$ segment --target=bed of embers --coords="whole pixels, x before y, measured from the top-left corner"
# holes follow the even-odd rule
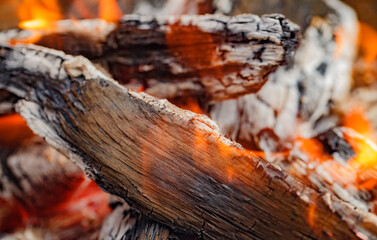
[[[377,24],[362,6],[377,9],[371,1],[346,1],[351,7],[337,0],[281,1],[244,0],[88,1],[19,0],[0,3],[0,12],[12,12],[0,19],[0,125],[0,239],[279,239],[377,239],[377,47]]]

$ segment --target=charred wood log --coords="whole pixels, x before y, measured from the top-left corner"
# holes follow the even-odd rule
[[[236,7],[235,13],[254,11],[259,12],[265,9],[269,11],[282,10],[288,17],[296,20],[303,26],[305,21],[309,21],[310,24],[303,28],[303,37],[302,42],[291,64],[280,68],[274,73],[270,75],[266,85],[256,94],[248,95],[236,100],[231,100],[213,105],[209,112],[209,116],[218,123],[223,133],[247,147],[261,149],[265,151],[276,151],[289,145],[297,136],[297,132],[309,137],[314,136],[323,130],[316,129],[317,124],[322,118],[331,114],[332,108],[343,101],[348,94],[351,83],[351,74],[353,61],[356,50],[357,20],[354,12],[339,1],[262,1],[256,0],[254,4],[246,4],[247,1],[241,1]],[[264,137],[266,132],[278,140],[274,143],[266,142]],[[222,118],[224,114],[233,116],[228,118]],[[328,128],[334,127],[333,123]],[[267,6],[271,8],[263,8]]]
[[[281,15],[271,15],[260,18],[253,15],[244,15],[233,17],[206,15],[202,16],[162,17],[153,18],[134,15],[127,15],[116,25],[97,20],[91,21],[83,21],[80,27],[71,21],[64,21],[60,22],[61,27],[52,33],[43,35],[36,44],[60,50],[70,54],[85,56],[106,68],[117,81],[129,88],[136,90],[140,89],[157,97],[171,99],[178,96],[204,97],[211,101],[215,101],[233,98],[249,93],[258,91],[263,85],[269,74],[276,70],[280,66],[288,62],[297,46],[299,40],[298,27],[288,21]],[[9,31],[0,36],[4,42],[21,41],[26,32]],[[92,22],[96,27],[90,26]]]
[[[359,210],[327,193],[319,193],[284,173],[274,166],[221,135],[215,123],[204,116],[181,110],[168,102],[147,95],[126,90],[114,81],[106,77],[84,58],[65,55],[61,52],[40,48],[20,45],[12,48],[3,46],[0,51],[0,89],[6,89],[24,100],[19,102],[16,109],[27,121],[34,132],[44,137],[47,142],[61,151],[75,161],[106,191],[124,198],[143,214],[176,229],[181,229],[211,239],[226,239],[277,238],[283,236],[287,239],[316,238],[316,234],[307,221],[311,205],[315,206],[316,225],[320,226],[322,238],[355,238],[359,236],[376,237],[376,215]]]

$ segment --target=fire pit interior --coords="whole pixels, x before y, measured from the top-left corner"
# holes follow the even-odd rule
[[[377,46],[376,2],[368,0],[121,0],[8,0],[0,2],[0,239],[117,239],[179,239],[377,239]]]

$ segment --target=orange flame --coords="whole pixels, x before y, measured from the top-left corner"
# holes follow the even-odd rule
[[[114,22],[120,20],[120,19],[122,16],[122,12],[116,0],[100,0],[99,3],[99,17],[104,20],[110,22]]]
[[[188,98],[187,100],[180,102],[176,102],[176,105],[186,110],[189,110],[195,113],[200,114],[204,114],[204,112],[200,106],[199,103],[198,99],[194,98]]]
[[[308,160],[322,162],[330,159],[330,155],[329,157],[324,151],[324,148],[322,144],[317,140],[313,138],[311,139],[306,139],[301,137],[297,137],[296,141],[299,145],[300,150],[305,154],[311,158]]]
[[[377,41],[377,33],[373,28],[368,25],[364,23],[360,22],[359,25],[360,32],[359,37],[359,46],[360,54],[365,61],[366,63],[370,63],[374,61],[377,57],[377,45],[375,44]]]
[[[334,161],[330,155],[324,152],[322,144],[318,141],[314,139],[306,139],[298,138],[297,141],[300,145],[300,150],[309,157],[309,161],[316,161],[321,164],[325,164],[327,170],[334,180],[335,181],[344,186],[350,185],[363,189],[372,190],[377,184],[377,139],[374,133],[372,125],[367,119],[361,107],[356,107],[345,116],[342,130],[346,140],[354,150],[356,155],[345,164]]]
[[[363,111],[359,108],[355,108],[345,117],[344,125],[347,129],[345,132],[346,138],[356,152],[356,156],[350,161],[351,166],[355,168],[373,168],[377,166],[377,149],[376,138],[374,134],[373,127],[367,119]]]
[[[356,175],[357,182],[355,183],[356,187],[363,189],[370,190],[374,188],[377,184],[377,139],[374,133],[373,128],[371,124],[367,119],[363,111],[358,108],[354,108],[346,117],[344,123],[346,130],[344,131],[346,139],[351,145],[356,152],[356,156],[349,161],[349,166],[356,171],[357,177]]]
[[[33,136],[32,132],[28,127],[25,120],[18,115],[14,114],[12,115],[11,115],[0,117],[0,146],[8,147],[12,147],[16,146],[22,142],[24,140]]]
[[[24,0],[18,10],[18,14],[21,21],[18,26],[23,29],[30,30],[30,37],[26,38],[19,41],[16,40],[10,43],[12,44],[19,43],[19,42],[26,43],[35,43],[41,38],[43,31],[52,30],[56,28],[55,22],[58,20],[63,18],[59,7],[58,0]]]
[[[63,18],[59,5],[57,0],[24,0],[18,10],[19,18],[23,21],[19,25],[20,28],[27,29],[48,29],[54,27],[53,22]]]
[[[343,120],[343,125],[341,129],[345,138],[355,152],[355,156],[346,163],[335,161],[331,155],[325,152],[322,143],[315,139],[296,138],[296,143],[298,143],[300,151],[306,155],[309,159],[308,160],[322,165],[331,176],[333,180],[344,187],[353,186],[362,189],[371,190],[377,186],[377,138],[374,133],[373,127],[366,117],[364,112],[360,106],[356,106],[348,113],[346,115]]]
[[[23,29],[30,30],[30,35],[28,38],[14,41],[10,44],[21,43],[34,43],[39,41],[46,32],[48,33],[57,29],[57,21],[62,19],[65,17],[62,12],[59,4],[59,0],[24,0],[18,10],[19,19],[21,20],[19,27]],[[117,21],[122,17],[122,12],[116,0],[99,0],[98,5],[98,16],[102,19],[110,22]],[[91,17],[96,17],[96,14],[91,13],[88,9],[85,2],[79,1],[74,1],[71,10],[67,15],[72,17],[70,18],[75,20],[73,11],[86,18]]]

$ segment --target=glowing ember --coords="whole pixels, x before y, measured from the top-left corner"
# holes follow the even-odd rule
[[[374,135],[372,126],[366,119],[363,113],[359,110],[355,110],[347,116],[344,124],[347,129],[344,131],[347,139],[358,154],[350,161],[350,164],[356,168],[363,168],[361,167],[372,168],[377,165],[377,150],[376,139]]]
[[[356,107],[345,116],[343,126],[341,129],[347,141],[352,147],[356,154],[353,158],[348,160],[347,163],[341,163],[334,160],[331,155],[324,152],[321,142],[315,139],[306,139],[300,138],[296,140],[300,145],[300,149],[309,159],[309,161],[315,161],[324,166],[333,179],[335,181],[345,187],[351,185],[361,189],[372,190],[377,184],[377,139],[374,133],[372,126],[361,109],[360,107]]]
[[[7,233],[12,232],[18,229],[25,227],[29,216],[24,208],[21,203],[15,199],[11,199],[10,201],[2,198],[0,198],[0,232],[3,233]]]
[[[309,156],[311,161],[317,161],[322,162],[330,159],[332,157],[324,153],[324,148],[322,144],[322,143],[315,139],[306,139],[300,137],[296,139],[296,143],[300,146],[300,150],[308,156]]]
[[[366,118],[365,114],[358,108],[356,108],[348,114],[345,119],[344,125],[345,129],[344,132],[346,137],[348,141],[356,152],[356,156],[350,160],[348,164],[357,172],[357,178],[358,180],[357,187],[365,189],[372,189],[377,183],[377,173],[376,175],[377,167],[377,139],[375,135],[372,127],[370,123]]]
[[[204,114],[203,110],[201,108],[197,99],[193,98],[189,98],[183,103],[177,103],[178,106],[184,109],[189,110],[195,113],[200,114]]]
[[[36,19],[34,20],[26,21],[22,22],[19,24],[20,28],[27,29],[43,29],[49,27],[48,22],[46,20],[40,19]]]
[[[316,205],[315,203],[311,203],[308,211],[308,219],[307,219],[310,226],[314,231],[315,229],[316,234],[319,235],[318,233],[318,229],[316,225],[315,215],[316,211]]]
[[[19,116],[20,115],[14,114],[12,115],[11,115],[0,117],[0,146],[8,147],[12,147],[16,146],[22,142],[23,140],[33,136],[32,132],[28,127],[24,119]]]
[[[108,205],[109,195],[101,190],[93,181],[86,179],[85,184],[79,186],[72,197],[62,204],[57,205],[56,207],[40,209],[42,211],[30,211],[17,201],[13,199],[8,202],[5,200],[0,199],[0,232],[12,232],[28,227],[39,227],[46,228],[46,231],[58,232],[67,231],[72,228],[76,228],[80,227],[89,231],[93,228],[98,228],[102,223],[105,218],[111,211],[110,207]]]

